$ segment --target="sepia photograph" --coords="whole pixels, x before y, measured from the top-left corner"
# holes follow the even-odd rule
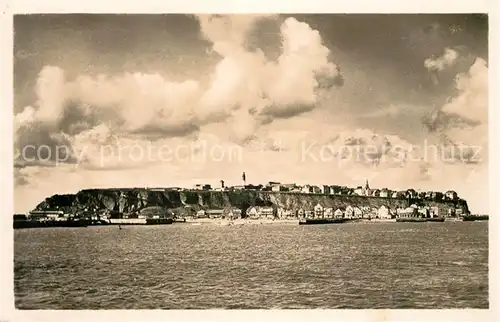
[[[16,310],[354,309],[489,309],[489,152],[488,119],[489,15],[478,13],[423,13],[351,14],[318,12],[313,14],[195,14],[185,13],[127,14],[82,13],[13,15],[13,213],[8,214],[13,232],[13,291]]]

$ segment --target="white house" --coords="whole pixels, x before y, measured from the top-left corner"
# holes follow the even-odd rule
[[[335,210],[334,214],[334,218],[337,219],[343,218],[343,213],[340,209],[336,209],[338,210]]]
[[[353,217],[354,211],[353,207],[349,205],[349,206],[346,207],[345,213],[344,217],[349,219]]]
[[[324,217],[327,218],[332,218],[333,216],[333,208],[325,208],[324,211]]]
[[[324,213],[324,209],[323,206],[318,203],[314,208],[314,216],[317,218],[323,218]]]
[[[353,218],[362,218],[362,212],[360,208],[358,207],[354,207],[353,210]]]
[[[378,210],[378,217],[382,219],[389,219],[391,218],[391,214],[389,212],[388,208],[384,205],[382,205]]]
[[[247,216],[251,218],[255,218],[259,217],[259,214],[256,208],[257,207],[250,207],[249,209],[248,207],[246,214],[247,212]]]
[[[303,186],[302,187],[301,192],[304,193],[312,193],[312,187],[309,185],[305,185]]]
[[[389,192],[390,191],[386,188],[384,188],[380,190],[380,194],[379,196],[383,198],[386,198],[390,197]]]
[[[271,207],[260,207],[259,212],[260,216],[262,217],[269,218],[274,218],[274,209]]]
[[[362,188],[364,187],[359,186],[355,189],[354,190],[354,194],[356,195],[363,196],[365,193],[364,189]]]

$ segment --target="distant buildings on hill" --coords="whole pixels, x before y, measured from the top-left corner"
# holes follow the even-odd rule
[[[283,192],[288,193],[314,194],[331,195],[344,195],[400,199],[431,200],[437,201],[454,200],[459,200],[458,194],[452,190],[446,191],[445,193],[436,191],[418,191],[411,188],[404,190],[392,190],[387,188],[375,189],[371,189],[367,180],[364,186],[359,186],[355,188],[351,188],[346,186],[332,185],[301,185],[271,181],[264,185],[261,184],[257,185],[249,184],[230,186],[220,185],[222,187],[212,188],[210,184],[197,184],[191,189],[183,189],[187,190],[222,191],[240,191],[244,190],[257,191]]]

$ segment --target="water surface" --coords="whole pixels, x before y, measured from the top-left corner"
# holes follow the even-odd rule
[[[116,226],[77,228],[16,229],[14,237],[15,287],[16,307],[22,309],[174,309],[197,308],[469,308],[488,308],[488,222],[446,222],[442,223],[390,223],[305,226],[283,225],[239,226],[228,227],[179,224],[160,226],[127,226],[120,230]]]

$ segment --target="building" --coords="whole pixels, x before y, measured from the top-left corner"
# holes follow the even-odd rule
[[[324,210],[323,206],[318,203],[314,208],[314,217],[317,218],[323,218],[324,214]]]
[[[412,189],[408,189],[406,192],[406,197],[409,198],[413,199],[417,197],[417,193],[416,190]]]
[[[195,189],[193,190],[203,190],[203,184],[195,184],[193,188]]]
[[[205,211],[207,218],[222,218],[224,215],[224,209],[209,209]]]
[[[205,210],[202,209],[196,212],[196,217],[199,218],[207,218],[207,215]]]
[[[257,218],[259,217],[259,213],[256,207],[249,207],[246,212],[247,216],[251,218]]]
[[[55,220],[60,217],[64,217],[64,212],[59,210],[46,210],[44,211],[31,211],[27,217],[31,220]]]
[[[353,218],[360,219],[358,218],[362,218],[362,212],[360,208],[358,207],[353,207]]]
[[[444,196],[442,192],[432,192],[431,197],[432,200],[436,201],[440,201],[442,200]]]
[[[312,190],[312,193],[317,194],[321,194],[321,190],[320,187],[316,186],[311,186]]]
[[[223,213],[225,218],[238,219],[242,217],[242,213],[241,209],[234,207],[228,207],[224,209]]]
[[[293,191],[295,191],[297,188],[296,184],[281,184],[280,187],[280,191],[288,192]]]
[[[250,185],[245,185],[244,188],[246,190],[261,190],[263,186],[260,183],[259,185],[255,185],[249,184]]]
[[[389,209],[384,205],[382,205],[378,210],[378,214],[377,212],[378,218],[385,219],[389,219],[391,218],[391,214],[389,213]]]
[[[394,198],[401,199],[406,198],[406,191],[395,191],[394,193],[393,191],[392,198]]]
[[[330,187],[330,194],[337,195],[341,195],[342,193],[342,187],[341,187],[337,185],[333,185],[331,186]]]
[[[297,210],[297,217],[301,218],[305,217],[305,212],[303,208],[301,208]]]
[[[346,207],[344,215],[344,218],[351,219],[352,217],[353,219],[354,211],[353,207],[349,205],[349,206]]]
[[[358,187],[354,189],[354,193],[355,195],[364,196],[365,192],[362,186],[358,186]]]
[[[390,193],[388,189],[386,188],[384,188],[380,190],[379,197],[386,198],[390,197]]]
[[[324,217],[327,218],[333,218],[333,208],[325,208],[324,211]]]
[[[302,187],[302,191],[300,192],[305,193],[312,193],[313,191],[312,186],[310,185],[305,185],[303,186]]]
[[[260,207],[259,209],[259,213],[260,217],[269,218],[274,218],[274,208],[272,207]]]
[[[451,190],[450,190],[445,193],[446,200],[447,199],[452,200],[456,200],[458,197],[458,195],[455,191]]]
[[[338,209],[336,210],[335,210],[334,214],[334,218],[336,219],[340,219],[344,217],[343,211],[339,209]]]
[[[372,190],[371,190],[367,179],[365,184],[364,191],[364,195],[367,196],[371,196],[372,194]]]
[[[380,195],[380,191],[379,189],[375,189],[373,190],[371,195],[374,197],[379,197]]]
[[[323,185],[319,188],[321,188],[321,193],[326,194],[331,194],[331,190],[329,185]]]
[[[362,213],[362,217],[363,219],[367,219],[371,218],[371,211],[370,207],[362,207],[361,209]]]

